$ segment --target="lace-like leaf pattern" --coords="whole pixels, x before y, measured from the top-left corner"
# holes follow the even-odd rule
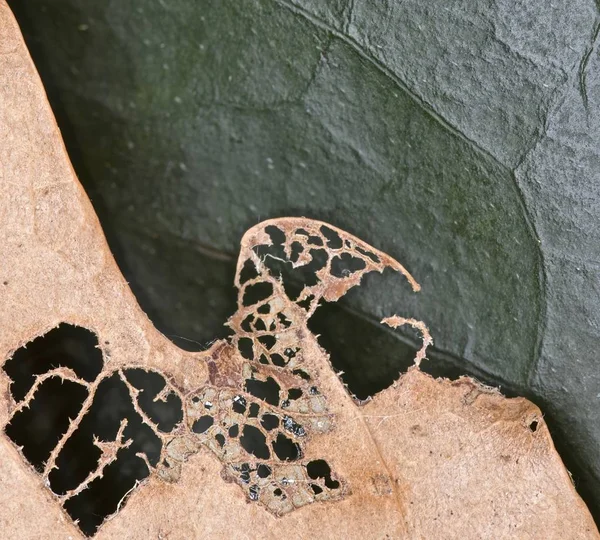
[[[98,350],[94,334],[82,328],[73,330],[82,334],[71,344],[56,352],[65,324],[16,352],[3,368],[13,380],[14,408],[5,432],[21,448],[25,457],[40,473],[61,504],[86,533],[93,533],[108,515],[118,512],[122,501],[147,475],[154,474],[166,481],[175,483],[184,472],[186,459],[204,447],[223,462],[223,478],[238,483],[248,500],[279,516],[316,501],[334,501],[343,498],[351,488],[324,456],[315,456],[306,451],[314,438],[325,436],[337,427],[322,388],[315,353],[322,359],[325,355],[306,325],[321,301],[335,301],[360,282],[364,274],[389,268],[402,273],[416,292],[420,287],[401,264],[353,236],[324,223],[295,217],[267,221],[248,230],[243,239],[234,282],[239,291],[237,311],[228,322],[234,333],[230,339],[216,343],[202,358],[208,369],[208,382],[195,390],[185,393],[164,374],[137,366],[114,366]],[[61,407],[51,422],[54,431],[35,452],[23,425],[37,422],[48,398],[45,391],[60,383],[71,400]],[[129,475],[130,484],[116,503],[107,506],[102,499],[103,483],[116,475]],[[409,323],[423,334],[423,346],[414,361],[419,364],[431,339],[422,322],[393,315],[381,321],[393,327]],[[81,356],[73,353],[73,347],[82,346],[92,366],[83,370]],[[18,371],[23,366],[31,368],[29,377]],[[83,452],[89,458],[83,463],[78,457]],[[109,408],[113,413],[109,419],[103,418]],[[86,510],[75,510],[76,502]]]

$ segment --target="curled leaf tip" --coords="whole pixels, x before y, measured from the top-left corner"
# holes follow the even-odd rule
[[[417,353],[414,360],[415,365],[419,367],[422,360],[426,358],[426,351],[427,347],[433,344],[433,341],[426,325],[421,321],[411,318],[405,318],[397,315],[392,316],[381,319],[381,323],[389,326],[394,329],[404,325],[408,325],[420,331],[422,338],[422,347]]]

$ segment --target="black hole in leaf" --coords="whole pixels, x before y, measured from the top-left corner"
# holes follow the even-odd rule
[[[381,262],[378,256],[371,252],[363,249],[362,248],[357,246],[355,251],[357,251],[363,255],[370,258],[373,262],[377,263]]]
[[[291,326],[291,322],[283,313],[279,313],[278,312],[277,317],[281,325],[285,328],[289,328]]]
[[[538,428],[539,424],[540,423],[536,420],[534,420],[529,424],[529,428],[532,433],[536,432]]]
[[[214,418],[208,415],[204,415],[196,420],[193,425],[192,428],[193,431],[198,434],[201,434],[207,431],[214,423]]]
[[[262,463],[256,468],[256,474],[257,474],[259,478],[267,478],[272,475],[271,474],[271,467]]]
[[[241,446],[249,453],[260,459],[270,459],[270,453],[266,441],[265,435],[256,427],[249,425],[244,425],[240,441]]]
[[[314,460],[308,463],[306,466],[307,473],[310,478],[314,480],[321,478],[325,480],[325,485],[330,489],[338,489],[340,485],[338,481],[331,479],[331,470],[329,465],[325,460],[319,459],[321,460]]]
[[[166,396],[164,400],[155,400],[156,396],[165,388],[166,382],[162,375],[152,371],[148,371],[136,368],[124,370],[124,375],[131,385],[140,391],[137,398],[141,409],[158,428],[161,432],[170,432],[183,420],[183,413],[181,400],[178,395],[171,393]]]
[[[252,332],[252,323],[253,325],[255,319],[254,315],[250,314],[242,321],[241,326],[242,330],[246,332]]]
[[[263,320],[261,319],[257,319],[254,324],[254,327],[256,331],[266,331],[267,329]]]
[[[287,365],[288,361],[287,361],[280,355],[276,353],[270,355],[271,361],[275,366],[280,367],[284,367]]]
[[[288,399],[291,400],[295,400],[299,399],[302,395],[303,393],[301,389],[297,388],[293,388],[288,391]]]
[[[239,278],[240,284],[243,284],[250,280],[257,278],[259,274],[252,260],[247,259],[244,264],[240,273]]]
[[[297,348],[293,349],[291,348],[287,348],[284,350],[284,354],[287,358],[291,359],[295,357],[299,349]]]
[[[101,441],[115,441],[120,426],[123,420],[127,420],[127,425],[120,440],[121,444],[131,441],[129,448],[118,450],[116,461],[106,467],[102,477],[90,484],[88,488],[69,500],[65,505],[67,512],[76,520],[84,533],[92,534],[105,517],[116,510],[120,501],[134,486],[136,481],[147,477],[149,473],[146,463],[135,454],[145,454],[151,466],[156,466],[159,460],[162,443],[151,428],[145,424],[135,410],[131,401],[128,389],[118,375],[116,374],[102,381],[96,392],[94,402],[79,427],[60,453],[57,460],[58,469],[53,470],[49,478],[51,487],[55,492],[60,493],[78,486],[85,477],[96,468],[99,454],[93,450],[95,436]]]
[[[260,282],[253,284],[249,285],[245,288],[243,298],[243,306],[250,306],[267,299],[273,294],[273,285],[268,282]]]
[[[307,296],[304,300],[297,302],[297,305],[304,309],[308,311],[311,306],[312,301],[314,300],[314,296],[312,295]]]
[[[276,488],[273,492],[274,495],[278,497],[280,497],[283,493],[281,489],[280,488]]]
[[[243,357],[248,360],[252,360],[254,357],[253,347],[253,343],[251,339],[242,337],[238,341],[238,349]]]
[[[71,420],[77,416],[88,394],[87,390],[79,384],[57,378],[50,378],[40,385],[29,408],[22,409],[15,414],[5,429],[6,435],[17,445],[23,447],[23,455],[38,471],[42,471],[46,461],[63,434],[67,431]]]
[[[261,354],[259,361],[261,364],[268,365],[269,363],[267,356],[265,354]]]
[[[329,466],[325,460],[314,460],[309,462],[306,467],[307,473],[311,479],[315,480],[321,478],[325,478],[331,474],[331,470]]]
[[[327,478],[325,482],[327,487],[330,489],[338,489],[340,486],[339,482],[330,478]]]
[[[314,494],[317,495],[318,495],[323,492],[323,490],[319,485],[315,484],[311,484],[311,488]]]
[[[265,228],[265,231],[270,237],[273,245],[278,246],[282,245],[285,241],[286,237],[285,233],[277,227],[272,225],[270,225]]]
[[[56,494],[63,494],[67,491],[75,488],[94,470],[101,455],[101,451],[94,443],[94,436],[103,442],[115,441],[122,419],[130,420],[136,415],[130,400],[129,392],[117,374],[115,374],[101,382],[96,391],[94,400],[90,408],[82,420],[78,428],[68,440],[59,454],[56,463],[59,469],[55,469],[49,474],[50,487]]]
[[[277,338],[276,340],[275,336],[269,335],[258,336],[258,341],[268,349],[271,349],[277,342]]]
[[[292,372],[293,374],[298,376],[304,380],[307,381],[311,380],[311,379],[310,375],[303,370],[299,369],[294,369]]]
[[[256,308],[256,312],[260,314],[266,314],[270,313],[271,307],[269,303],[266,303]]]
[[[87,329],[63,323],[42,336],[35,339],[15,352],[12,358],[5,362],[3,368],[12,381],[10,388],[12,396],[17,402],[22,400],[33,385],[36,375],[45,373],[54,368],[62,367],[71,368],[77,376],[88,382],[93,382],[102,370],[103,366],[102,352],[97,347],[98,343],[96,335]]]
[[[223,434],[219,433],[215,435],[215,439],[221,448],[224,446],[225,442],[225,437]]]
[[[249,483],[250,479],[250,473],[249,469],[244,469],[242,466],[241,471],[241,472],[239,476],[241,481],[246,484]]]
[[[297,299],[305,286],[312,286],[318,283],[319,279],[316,275],[317,271],[326,265],[328,258],[327,252],[322,249],[311,249],[310,254],[312,258],[307,264],[294,268],[291,261],[288,260],[283,250],[274,246],[260,246],[260,254],[270,275],[281,278],[286,295],[292,300]]]
[[[307,264],[305,268],[311,272],[315,273],[325,267],[329,258],[328,252],[323,249],[311,249],[310,252],[311,257],[311,261]]]
[[[272,405],[277,406],[279,403],[279,395],[280,387],[272,377],[268,377],[266,381],[263,381],[251,379],[246,379],[245,383],[247,392],[258,398],[263,400]]]
[[[271,471],[272,472],[270,467],[264,464],[259,464],[257,468],[257,475],[261,478],[267,478],[271,475]]]
[[[323,225],[320,229],[320,231],[326,239],[327,245],[330,249],[340,249],[343,245],[342,240],[338,233],[328,227]]]
[[[136,415],[129,418],[129,422],[124,432],[123,436],[124,440],[132,440],[131,448],[135,449],[138,453],[142,453],[146,455],[150,464],[155,468],[158,464],[162,447],[162,441],[158,438],[153,430],[148,425],[143,423],[140,417]],[[133,460],[134,465],[147,472],[147,467],[143,461]]]
[[[294,263],[298,261],[300,255],[303,251],[304,250],[303,245],[296,241],[293,241],[291,245],[290,261]]]
[[[79,494],[69,499],[64,506],[85,534],[93,534],[105,517],[115,511],[120,501],[134,486],[136,481],[149,476],[148,465],[135,454],[144,454],[151,466],[156,466],[163,443],[150,427],[144,423],[132,404],[130,391],[117,372],[99,383],[90,407],[74,432],[66,441],[56,459],[56,466],[49,475],[50,488],[57,494],[63,494],[78,487],[97,468],[101,452],[97,445],[114,442],[122,424],[124,428],[121,439],[114,445],[117,459],[105,468],[102,475]],[[16,413],[6,428],[7,436],[23,447],[24,456],[40,471],[73,418],[77,417],[88,394],[87,389],[74,382],[53,377],[41,384],[34,396],[29,408]],[[8,374],[15,379],[14,390],[18,396],[24,396],[37,376],[59,366],[71,368],[75,374],[87,381],[95,381],[104,364],[94,334],[87,330],[69,325],[62,325],[18,351],[5,367]],[[166,381],[160,374],[139,369],[125,370],[128,382],[139,391],[137,400],[140,408],[160,429],[171,430],[183,417],[182,405],[178,396],[170,393],[164,402],[154,401],[154,397],[165,387]],[[129,448],[117,450],[118,444],[129,443]]]
[[[255,403],[253,403],[250,405],[248,417],[252,418],[254,417],[258,417],[258,416],[260,409],[259,405]]]
[[[283,461],[293,461],[299,459],[301,456],[301,450],[299,445],[281,433],[278,433],[277,439],[272,443],[273,449],[278,458]]]
[[[321,237],[313,235],[310,235],[308,239],[308,243],[312,245],[316,245],[321,246],[323,245],[323,241]]]
[[[117,460],[105,468],[103,476],[93,481],[88,489],[67,500],[64,505],[65,509],[74,520],[79,520],[78,524],[83,533],[89,536],[93,535],[107,516],[115,512],[123,499],[137,481],[144,479],[148,474],[147,468],[143,460],[135,455],[140,450],[136,448],[129,448],[118,451]]]
[[[330,360],[335,370],[343,373],[341,377],[344,383],[348,385],[349,391],[359,399],[364,400],[388,387],[404,372],[412,365],[417,351],[421,347],[420,343],[413,345],[406,342],[375,321],[371,321],[358,316],[352,311],[344,307],[344,299],[338,303],[323,303],[308,321],[308,326],[311,332],[318,336],[318,342],[330,355]],[[377,362],[368,361],[373,358],[377,358]],[[425,361],[422,366],[427,367]]]
[[[275,429],[279,426],[279,419],[276,415],[266,413],[262,416],[261,420],[261,424],[265,429],[269,431]]]
[[[238,436],[239,432],[239,428],[238,424],[234,424],[234,425],[230,427],[228,433],[230,437],[234,438]]]
[[[362,270],[367,266],[363,259],[353,256],[347,253],[342,253],[341,255],[337,256],[332,259],[330,272],[332,276],[340,278],[346,277],[358,271]]]

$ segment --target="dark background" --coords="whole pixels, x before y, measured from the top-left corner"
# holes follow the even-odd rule
[[[542,407],[556,443],[583,496],[598,519],[600,515],[600,374],[597,366],[600,325],[600,227],[600,150],[597,36],[600,20],[594,1],[547,2],[539,0],[448,3],[415,1],[371,3],[349,0],[171,1],[11,0],[12,5],[44,83],[78,175],[93,202],[115,256],[144,310],[162,332],[183,348],[201,349],[225,332],[223,323],[234,310],[233,272],[240,237],[246,229],[261,220],[284,215],[302,215],[328,221],[355,234],[402,261],[424,288],[417,296],[398,277],[372,277],[337,306],[323,307],[314,328],[329,337],[326,346],[356,392],[373,392],[386,386],[406,367],[413,343],[411,336],[381,330],[376,320],[395,312],[427,321],[436,344],[427,364],[437,375],[471,374],[512,394],[525,395]]]

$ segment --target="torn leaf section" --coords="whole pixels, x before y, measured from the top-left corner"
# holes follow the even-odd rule
[[[44,480],[85,535],[93,535],[106,517],[116,512],[126,495],[156,467],[183,418],[182,400],[161,374],[140,369],[108,369],[104,362],[95,334],[83,328],[63,324],[18,350],[4,365],[4,370],[12,378],[11,391],[14,403],[11,419],[5,428],[6,435],[21,449],[24,456],[43,476]]]
[[[108,516],[116,513],[132,490],[153,472],[167,482],[178,481],[186,459],[206,447],[223,463],[223,476],[239,484],[247,499],[278,516],[312,503],[341,500],[351,488],[337,471],[335,457],[315,456],[310,450],[311,441],[335,430],[335,420],[318,375],[330,366],[327,357],[306,325],[321,301],[335,301],[360,282],[365,273],[391,268],[404,275],[415,291],[420,287],[401,264],[349,234],[321,222],[288,218],[261,223],[244,236],[235,282],[239,290],[237,310],[228,323],[235,335],[214,345],[201,359],[207,363],[207,384],[183,396],[162,373],[105,361],[94,332],[64,324],[15,352],[3,368],[12,380],[11,391],[15,403],[5,433],[22,450],[24,457],[42,474],[44,481],[85,535],[93,535]],[[414,359],[418,365],[432,339],[422,322],[393,316],[382,321],[392,327],[408,324],[422,332],[423,346]]]
[[[382,273],[387,267],[403,275],[415,291],[421,289],[416,281],[400,263],[344,231],[322,222],[300,218],[283,218],[264,222],[252,228],[245,234],[237,267],[236,284],[240,291],[238,310],[228,323],[235,332],[233,340],[243,358],[262,365],[253,367],[256,373],[264,372],[263,366],[272,366],[293,369],[304,362],[303,340],[309,332],[307,322],[321,303],[337,301],[351,288],[358,285],[366,274],[372,272]],[[427,327],[420,321],[395,315],[386,318],[381,322],[394,328],[407,324],[420,332],[422,344],[413,361],[419,366],[432,342]],[[268,380],[263,383],[250,383],[255,387],[267,386]],[[293,399],[286,404],[294,407]]]
[[[323,501],[340,499],[345,492],[345,486],[338,479],[325,485],[320,479],[309,476],[308,464],[303,458],[310,435],[325,434],[333,428],[333,417],[325,413],[325,402],[323,396],[312,396],[319,399],[314,409],[298,417],[285,410],[290,394],[299,400],[301,391],[294,393],[289,390],[280,397],[282,387],[269,376],[265,382],[252,379],[246,381],[275,385],[278,390],[268,393],[267,387],[251,386],[243,391],[226,388],[207,387],[189,397],[186,403],[187,426],[191,435],[172,441],[167,448],[167,457],[159,469],[159,474],[168,481],[176,481],[181,473],[181,464],[190,455],[198,451],[201,446],[208,448],[226,464],[225,474],[243,488],[248,499],[263,505],[277,516],[318,500]]]

